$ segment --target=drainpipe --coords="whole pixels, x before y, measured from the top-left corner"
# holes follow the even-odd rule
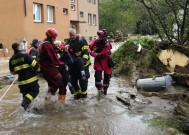
[[[100,19],[99,14],[99,0],[98,1],[98,30],[99,28],[99,21],[100,23],[99,17]]]
[[[79,3],[78,2],[80,1],[77,0],[77,17],[78,23],[77,24],[78,28],[76,29],[78,29],[78,33],[80,33],[79,22],[80,21],[79,18]]]
[[[26,5],[26,0],[24,0],[24,15],[27,16]]]

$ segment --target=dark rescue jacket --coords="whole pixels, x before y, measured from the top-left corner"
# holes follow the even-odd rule
[[[38,50],[34,47],[31,46],[27,51],[28,54],[30,55],[37,61],[38,56],[39,54]]]
[[[82,58],[84,62],[84,66],[87,67],[91,65],[91,63],[88,48],[89,50],[89,45],[88,45],[86,40],[82,37],[77,36],[76,39],[69,39],[66,44],[69,44],[70,45],[69,52],[70,53],[72,57],[80,57]]]
[[[9,62],[9,68],[11,73],[14,74],[18,74],[18,81],[19,81],[18,85],[25,85],[33,83],[38,81],[37,74],[38,73],[35,73],[40,71],[40,69],[37,63],[31,56],[26,53],[19,51],[17,51],[11,58]]]

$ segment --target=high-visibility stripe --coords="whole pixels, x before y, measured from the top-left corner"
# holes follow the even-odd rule
[[[88,59],[89,57],[89,56],[85,54],[84,56],[83,54],[83,58]]]
[[[31,64],[32,68],[33,67],[35,66],[37,62],[34,60],[33,60]]]
[[[30,99],[31,102],[33,99],[33,97],[29,94],[24,95],[29,99]]]
[[[87,90],[85,91],[80,91],[80,94],[84,94],[82,95],[87,94]]]
[[[35,71],[40,72],[40,67]]]
[[[77,56],[79,56],[83,53],[80,51],[74,54]]]
[[[74,92],[74,96],[75,95],[81,94],[80,93],[81,90]]]
[[[25,69],[32,66],[28,65],[30,64],[24,64],[19,66],[18,66],[14,68],[14,70],[15,72],[21,70],[21,69]]]
[[[38,80],[37,76],[35,76],[31,78],[23,81],[21,81],[17,84],[19,85],[23,85],[31,83],[37,80]]]
[[[64,50],[58,46],[57,49],[59,49],[59,51],[63,52]]]
[[[88,51],[89,47],[88,45],[84,45],[82,48],[82,51],[87,49]]]
[[[36,57],[37,56],[33,56],[31,57],[35,59]]]
[[[91,63],[91,61],[89,59],[84,66],[85,66],[85,67],[90,65]]]

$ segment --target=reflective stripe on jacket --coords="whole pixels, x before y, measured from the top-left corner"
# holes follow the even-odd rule
[[[36,82],[38,80],[36,72],[39,72],[40,70],[40,69],[37,63],[31,56],[26,53],[24,53],[20,51],[18,51],[18,52],[14,54],[11,58],[9,62],[9,68],[11,73],[19,74],[18,75],[19,86],[20,85],[24,85],[29,84],[33,82]]]
[[[88,45],[86,40],[85,39],[85,38],[77,36],[76,39],[69,39],[67,43],[68,44],[70,45],[69,52],[71,55],[71,56],[75,57],[79,57],[83,58],[84,63],[85,65],[83,66],[88,67],[90,65],[91,65],[90,57],[89,55],[88,48],[89,50],[89,45]]]

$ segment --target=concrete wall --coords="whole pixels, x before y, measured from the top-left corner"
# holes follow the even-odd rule
[[[91,3],[86,0],[80,0],[79,3],[79,10],[78,12],[82,11],[84,13],[84,17],[80,17],[79,15],[79,30],[80,34],[86,37],[86,39],[89,39],[89,37],[95,38],[93,37],[96,36],[96,34],[99,29],[99,20],[98,5],[98,0],[96,0],[96,4],[93,4],[92,1],[94,0],[91,0]],[[89,25],[88,22],[88,16],[89,12],[92,16],[95,15],[96,15],[96,25]],[[93,21],[93,18],[92,19]]]
[[[57,30],[58,34],[58,35],[57,39],[62,41],[66,38],[68,38],[68,34],[67,32],[69,28],[69,13],[68,15],[64,15],[63,12],[63,8],[69,8],[69,0],[29,0],[31,1],[27,1],[27,15],[24,20],[24,27],[25,37],[27,41],[31,42],[33,38],[38,38],[39,40],[43,40],[45,37],[45,32],[47,29],[48,28],[54,28]],[[34,22],[33,19],[33,2],[36,2],[43,5],[43,21],[41,22]],[[55,18],[54,16],[55,21],[56,22],[52,23],[47,22],[47,5],[54,6],[55,14]]]
[[[0,34],[0,43],[3,43],[5,52],[5,48],[8,48],[8,53],[4,53],[7,55],[5,56],[10,56],[13,52],[11,48],[11,44],[16,41],[20,41],[25,40],[27,41],[28,48],[33,38],[37,38],[42,41],[45,37],[45,32],[47,28],[55,28],[58,32],[58,40],[64,41],[64,39],[68,38],[68,29],[70,28],[69,11],[67,15],[63,15],[63,8],[67,8],[69,10],[70,5],[70,0],[26,0],[26,8],[24,8],[24,0],[13,0],[9,1],[5,0],[1,0],[0,9],[0,13],[1,11],[0,17],[2,21],[0,24],[1,33]],[[33,15],[33,3],[37,3],[42,4],[43,10],[43,21],[41,22],[34,22]],[[48,23],[47,20],[47,5],[54,6],[55,14],[55,22],[53,23]],[[26,9],[26,13],[25,15],[25,10],[23,9]]]
[[[4,47],[3,51],[6,56],[11,56],[13,52],[11,46],[12,43],[16,41],[21,41],[25,40],[28,48],[33,38],[37,38],[42,41],[45,37],[45,32],[48,27],[55,28],[58,32],[58,38],[56,39],[63,41],[69,37],[68,31],[72,24],[77,24],[77,31],[88,40],[90,37],[94,37],[99,28],[98,11],[98,0],[96,0],[96,4],[90,3],[86,0],[75,0],[75,3],[73,3],[69,0],[1,0],[0,9],[0,16],[1,20],[0,27],[1,32],[0,33],[0,43],[2,43]],[[42,4],[43,14],[42,12],[43,22],[34,22],[33,15],[33,3]],[[54,6],[55,14],[55,22],[51,23],[47,22],[47,5]],[[94,14],[96,15],[96,25],[88,25],[88,13]],[[63,8],[68,9],[68,14],[66,15],[63,14]],[[71,11],[71,4],[75,4],[75,11]],[[79,16],[80,11],[84,12],[84,16],[83,18]],[[0,53],[0,57],[2,57],[1,55]]]
[[[78,2],[81,1],[86,1],[84,0],[74,0],[74,2],[71,2],[71,0],[69,0],[70,2],[70,8],[69,6],[70,14],[70,20],[73,21],[78,21],[79,20],[78,15]],[[71,10],[71,5],[74,5],[75,6],[75,10]]]
[[[1,0],[0,9],[0,16],[1,20],[0,27],[0,43],[2,43],[4,47],[5,55],[6,56],[10,56],[7,54],[12,53],[12,50],[11,45],[14,41],[22,39],[24,35],[23,36],[24,31],[23,26],[24,22],[23,21],[24,18],[23,17],[24,14],[23,9],[23,0],[13,0],[10,2],[6,0]]]

